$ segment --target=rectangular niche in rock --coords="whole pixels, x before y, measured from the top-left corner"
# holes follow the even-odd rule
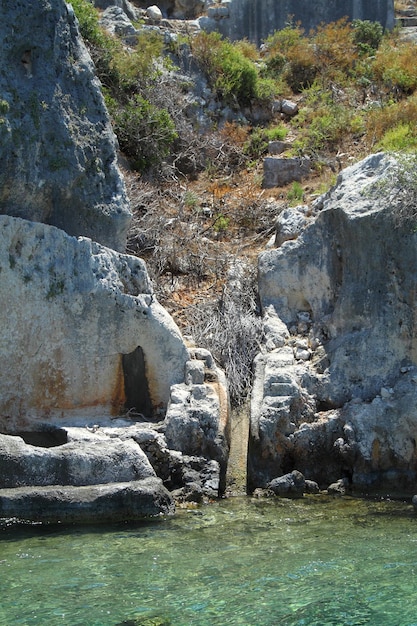
[[[144,353],[139,345],[133,352],[122,356],[122,363],[123,367],[125,396],[126,397],[125,406],[126,411],[130,411],[132,415],[136,414],[140,414],[145,418],[152,418],[153,413],[146,374],[146,367]]]

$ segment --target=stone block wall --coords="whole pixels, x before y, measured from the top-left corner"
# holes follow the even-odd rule
[[[291,21],[295,23],[300,22],[306,32],[323,22],[329,23],[340,19],[346,16],[350,19],[360,19],[380,22],[385,28],[392,28],[394,24],[394,0],[337,0],[227,0],[221,4],[222,9],[227,8],[227,17],[224,10],[211,10],[204,26],[208,30],[217,30],[234,41],[246,38],[258,44],[274,31],[282,28]]]

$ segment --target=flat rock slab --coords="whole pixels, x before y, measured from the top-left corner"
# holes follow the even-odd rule
[[[134,521],[162,515],[174,514],[175,507],[171,496],[163,485],[161,480],[156,478],[148,478],[143,480],[126,483],[114,483],[80,487],[68,486],[38,487],[24,487],[0,490],[0,518],[15,518],[21,521],[51,523],[94,523],[128,521]]]

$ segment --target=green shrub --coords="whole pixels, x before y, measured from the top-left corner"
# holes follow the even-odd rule
[[[383,35],[383,26],[378,22],[371,22],[373,21],[355,19],[352,23],[353,33],[353,40],[361,56],[366,55],[368,56],[375,53],[381,43]]]
[[[281,75],[286,63],[286,57],[281,53],[279,52],[266,59],[265,63],[266,67],[266,75],[273,78],[277,78]]]
[[[357,56],[357,51],[353,39],[353,34],[351,25],[345,17],[337,21],[327,24],[322,24],[318,26],[312,38],[313,48],[314,62],[324,84],[330,84],[333,82],[340,84],[345,84],[349,75],[352,71],[356,62]]]
[[[173,143],[177,136],[174,123],[168,112],[164,109],[160,109],[144,98],[136,94],[127,105],[122,107],[113,99],[107,97],[107,105],[112,116],[116,134],[121,148],[131,160],[135,169],[142,171],[159,164],[168,154]]]
[[[366,122],[367,137],[371,147],[380,141],[388,131],[399,126],[406,125],[411,125],[415,128],[417,124],[417,95],[414,94],[408,98],[399,102],[391,102],[384,106],[377,107],[368,112]]]
[[[330,90],[326,90],[316,81],[310,89],[306,90],[304,106],[293,120],[293,125],[298,129],[298,137],[294,144],[294,150],[299,153],[304,153],[314,157],[323,152],[338,149],[349,136],[356,139],[365,133],[365,126],[361,112],[345,103],[339,103],[335,101]]]
[[[411,124],[410,122],[401,122],[396,126],[387,130],[381,140],[375,146],[376,150],[388,152],[408,152],[417,150],[417,134],[415,124]]]
[[[407,42],[395,45],[393,40],[387,38],[381,45],[376,54],[375,60],[373,64],[373,73],[376,80],[392,94],[395,98],[399,99],[405,95],[413,93],[417,87],[417,68],[415,60],[415,44]]]
[[[205,73],[211,86],[217,93],[220,98],[231,104],[246,105],[257,96],[258,75],[254,63],[244,55],[238,45],[223,39],[219,33],[209,33],[201,32],[192,41],[192,51],[195,59]]]
[[[99,17],[98,10],[94,7],[92,3],[87,0],[71,0],[71,4],[74,10],[74,12],[79,22],[80,33],[85,41],[91,45],[98,46],[104,46],[106,37],[99,24]]]
[[[288,129],[284,125],[280,124],[281,125],[270,127],[264,131],[265,136],[268,141],[274,141],[285,140],[288,134]]]
[[[287,194],[287,199],[291,206],[295,206],[299,204],[303,201],[304,193],[302,185],[298,181],[294,181],[292,184],[290,189]]]
[[[315,65],[313,50],[310,40],[304,36],[304,31],[299,27],[288,26],[283,29],[275,32],[265,40],[265,46],[266,50],[265,57],[265,62],[268,75],[275,77],[282,76],[285,81],[293,92],[298,93],[312,84],[317,73],[317,69]]]

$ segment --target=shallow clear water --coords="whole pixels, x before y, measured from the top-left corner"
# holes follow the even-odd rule
[[[417,519],[409,505],[392,502],[367,502],[351,499],[332,499],[321,496],[295,501],[233,498],[190,511],[181,511],[172,519],[132,525],[74,528],[62,527],[0,530],[0,625],[43,625],[112,626],[128,620],[177,626],[243,625],[248,626],[302,625],[313,626],[367,624],[389,626],[417,625]]]

